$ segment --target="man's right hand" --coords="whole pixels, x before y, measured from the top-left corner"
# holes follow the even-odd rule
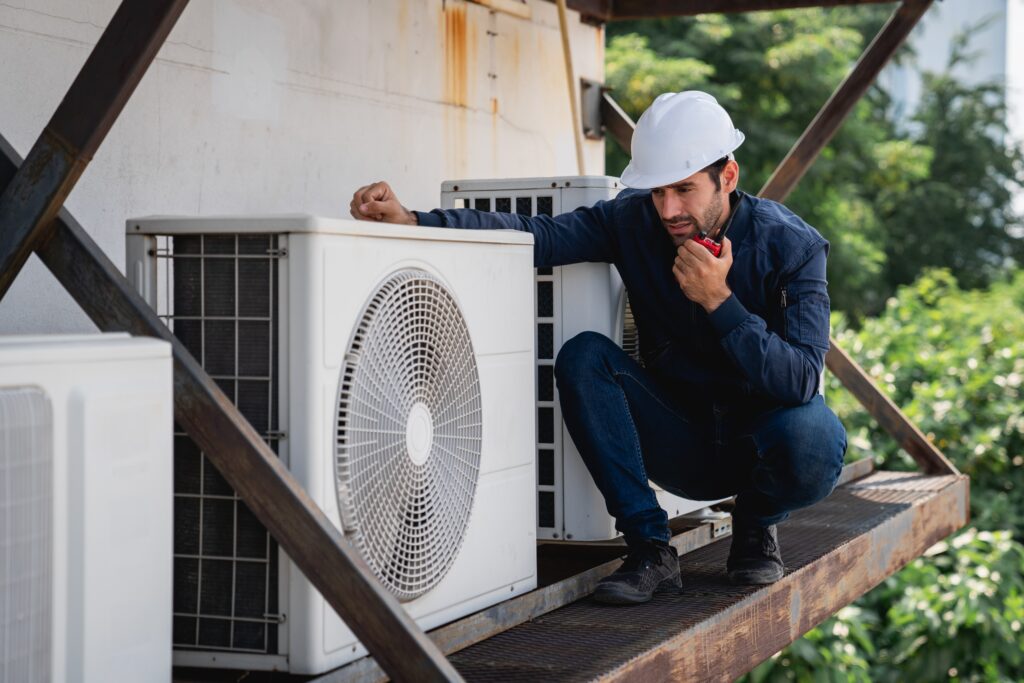
[[[413,213],[401,205],[390,186],[384,180],[360,188],[354,193],[350,206],[350,212],[354,219],[401,224],[417,225],[418,221]]]

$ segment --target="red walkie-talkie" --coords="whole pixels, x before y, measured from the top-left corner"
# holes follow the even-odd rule
[[[699,232],[690,239],[703,246],[716,258],[720,255],[722,246],[721,242],[730,226],[735,213],[730,215],[729,219],[719,232],[717,241],[711,239],[707,233]]]
[[[705,247],[713,256],[718,257],[721,251],[721,243],[713,240],[708,237],[706,233],[700,232],[691,238],[692,240]]]

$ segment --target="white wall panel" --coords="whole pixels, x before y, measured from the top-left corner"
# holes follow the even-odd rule
[[[428,209],[437,205],[443,178],[538,176],[576,173],[572,133],[555,4],[541,0],[529,0],[532,17],[527,21],[461,0],[193,0],[66,204],[117,265],[124,264],[123,220],[130,215],[296,212],[345,216],[352,190],[366,182],[388,178],[409,207]],[[0,129],[23,156],[41,131],[118,5],[117,0],[9,0],[0,6]],[[89,330],[92,325],[34,257],[0,305],[0,333]],[[603,32],[569,13],[577,74],[599,80],[603,77]],[[586,142],[587,173],[603,173],[603,144]]]

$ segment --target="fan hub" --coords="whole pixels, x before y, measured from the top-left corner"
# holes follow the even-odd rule
[[[406,432],[406,446],[408,455],[414,464],[423,465],[427,460],[430,454],[433,441],[433,421],[431,413],[426,404],[421,401],[414,404],[407,419]]]

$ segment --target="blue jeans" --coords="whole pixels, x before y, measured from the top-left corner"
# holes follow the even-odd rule
[[[817,503],[832,491],[841,472],[846,445],[845,429],[820,396],[801,406],[753,410],[704,397],[676,396],[609,339],[595,332],[585,332],[564,343],[556,361],[555,373],[565,424],[628,544],[647,539],[670,539],[667,515],[659,506],[648,480],[679,496],[695,500],[714,500],[736,495],[735,522],[765,526],[783,521],[791,511]]]

